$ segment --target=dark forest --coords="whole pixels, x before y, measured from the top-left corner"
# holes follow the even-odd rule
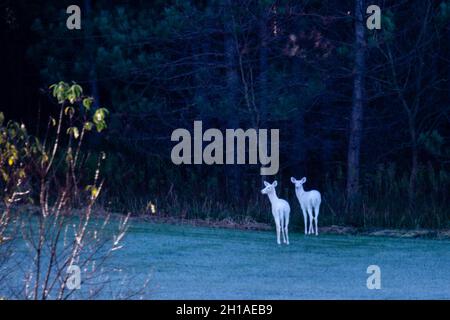
[[[58,114],[59,106],[53,100],[49,86],[60,81],[79,84],[94,98],[92,109],[108,108],[108,126],[101,134],[93,133],[82,148],[82,165],[88,173],[95,171],[97,154],[107,154],[101,169],[106,183],[99,199],[102,206],[117,212],[137,214],[154,214],[179,218],[224,219],[270,221],[270,205],[260,192],[264,181],[279,181],[278,194],[295,201],[290,177],[307,177],[305,188],[321,190],[323,200],[321,218],[324,224],[343,224],[367,227],[448,228],[450,172],[449,124],[450,96],[450,1],[375,1],[382,11],[380,29],[369,30],[366,26],[368,15],[362,1],[154,1],[84,1],[80,6],[82,13],[81,30],[69,30],[66,26],[68,1],[45,3],[25,1],[2,1],[0,5],[0,57],[2,82],[0,108],[6,119],[24,123],[31,135],[43,138],[48,128],[48,116]],[[278,128],[280,133],[280,167],[276,176],[260,176],[260,165],[175,165],[169,156],[175,144],[169,137],[176,128],[191,130],[195,120],[202,120],[204,129],[251,128]]]

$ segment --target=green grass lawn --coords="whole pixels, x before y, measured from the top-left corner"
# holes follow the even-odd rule
[[[150,284],[145,298],[156,299],[432,299],[450,299],[450,241],[401,239],[393,238],[324,235],[306,237],[299,233],[290,233],[291,246],[276,245],[275,232],[261,232],[133,222],[122,249],[118,251],[111,263],[132,279],[137,287],[150,273]],[[370,290],[366,288],[367,266],[377,264],[381,269],[382,289]]]

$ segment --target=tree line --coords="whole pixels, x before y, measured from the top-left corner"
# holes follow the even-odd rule
[[[22,1],[6,1],[2,6],[2,42],[9,44],[2,51],[2,69],[11,89],[4,90],[1,108],[7,115],[30,125],[39,137],[45,134],[45,118],[56,109],[48,97],[48,85],[62,79],[82,84],[94,97],[93,110],[107,106],[110,111],[108,129],[100,136],[95,134],[87,141],[91,148],[108,153],[104,166],[106,177],[104,204],[117,210],[145,212],[149,203],[155,203],[160,214],[188,217],[244,219],[247,215],[259,220],[266,220],[271,211],[259,192],[263,185],[258,165],[176,166],[170,161],[171,133],[178,128],[191,128],[194,120],[202,120],[204,128],[278,128],[280,132],[280,170],[275,178],[281,182],[279,192],[294,200],[290,178],[308,176],[307,188],[321,189],[324,200],[322,217],[329,223],[349,223],[361,226],[430,227],[448,227],[449,148],[450,66],[450,1],[378,1],[370,4],[363,0],[289,1],[214,0],[210,1],[84,1],[80,4],[82,16],[81,30],[67,30],[66,25],[68,0],[43,6]],[[374,3],[381,8],[381,30],[368,30],[366,8]],[[87,153],[83,156],[84,166],[95,168],[95,158]],[[20,56],[25,63],[14,62]]]

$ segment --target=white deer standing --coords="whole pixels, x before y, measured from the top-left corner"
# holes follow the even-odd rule
[[[281,245],[280,238],[280,230],[283,237],[283,243],[289,244],[288,228],[290,212],[290,207],[287,201],[279,198],[276,194],[275,188],[277,185],[277,181],[275,181],[271,184],[265,181],[264,182],[265,188],[261,190],[261,194],[267,194],[271,203],[272,211],[273,216],[275,221],[277,237],[277,243]]]
[[[315,223],[315,234],[318,235],[318,219],[321,201],[321,196],[320,192],[316,190],[306,191],[304,190],[303,185],[306,181],[306,177],[304,177],[300,180],[297,180],[293,177],[291,177],[291,182],[295,185],[295,189],[296,195],[300,204],[304,219],[305,229],[305,234],[310,234],[314,233],[313,220]],[[307,214],[309,217],[309,230],[308,227],[308,221]]]

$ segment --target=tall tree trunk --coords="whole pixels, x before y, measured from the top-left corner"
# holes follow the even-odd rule
[[[192,70],[194,73],[194,95],[193,99],[194,103],[194,107],[197,111],[199,118],[203,121],[204,127],[207,127],[209,123],[209,108],[206,107],[208,102],[207,95],[207,91],[208,89],[205,84],[210,83],[209,75],[207,70],[209,61],[208,60],[207,54],[209,50],[209,46],[208,39],[202,39],[201,45],[193,44],[192,50],[193,60],[193,65]]]
[[[239,76],[237,66],[238,47],[236,41],[237,41],[234,28],[235,28],[233,14],[233,0],[229,0],[225,2],[224,41],[225,60],[226,68],[226,79],[227,111],[228,118],[226,122],[227,124],[227,128],[234,129],[239,127],[238,109]],[[238,164],[227,165],[226,171],[227,179],[227,189],[230,200],[234,201],[239,200],[241,182],[240,180],[241,172]]]
[[[354,71],[353,96],[352,107],[350,122],[350,131],[348,148],[347,167],[347,185],[346,189],[347,197],[350,206],[353,206],[354,202],[358,195],[359,191],[360,158],[360,154],[363,125],[364,91],[365,63],[365,38],[364,33],[365,29],[364,22],[364,0],[355,0],[355,48]]]
[[[100,105],[98,84],[96,67],[95,56],[95,42],[93,38],[93,29],[94,25],[92,22],[92,0],[85,0],[83,10],[85,17],[82,17],[82,30],[84,27],[84,49],[88,58],[88,81],[90,90],[89,95],[94,98],[92,109],[94,110],[98,109]],[[94,131],[88,140],[88,143],[93,147],[100,145],[101,138],[100,134]]]
[[[267,120],[268,104],[268,74],[267,76],[268,68],[268,49],[267,45],[268,39],[268,31],[267,24],[268,10],[269,10],[266,6],[262,5],[260,9],[259,30],[259,39],[260,43],[259,56],[259,118],[258,125],[263,126]]]
[[[306,152],[305,147],[305,111],[304,104],[299,102],[296,109],[295,119],[293,130],[293,136],[294,140],[293,143],[292,162],[295,166],[295,172],[298,172],[299,175],[307,175],[305,163],[306,158],[305,156]],[[301,57],[295,56],[291,58],[292,60],[292,76],[291,74],[292,81],[296,84],[293,88],[297,100],[301,102],[302,96],[302,89],[305,84],[305,81],[303,75],[302,64]]]
[[[415,208],[416,189],[416,185],[418,170],[418,148],[416,130],[415,121],[415,117],[413,114],[409,114],[409,127],[411,142],[411,169],[409,183],[408,193],[409,207],[410,213],[414,212]]]
[[[89,61],[89,72],[88,70],[90,88],[91,92],[89,93],[94,99],[93,106],[94,110],[99,107],[99,95],[97,74],[94,50],[95,50],[95,43],[93,37],[93,24],[89,22],[92,21],[92,0],[84,0],[84,8],[85,18],[81,21],[83,21],[82,27],[87,25],[85,32],[85,48]]]
[[[260,44],[259,51],[259,72],[258,83],[259,103],[258,118],[256,122],[259,128],[265,128],[267,124],[268,106],[268,42],[269,38],[268,21],[269,8],[265,4],[260,4],[259,19],[259,40]],[[260,185],[256,186],[258,188],[263,185],[266,178],[265,176],[260,176]],[[260,218],[263,218],[263,209],[260,212]],[[258,193],[259,197],[263,196]]]

